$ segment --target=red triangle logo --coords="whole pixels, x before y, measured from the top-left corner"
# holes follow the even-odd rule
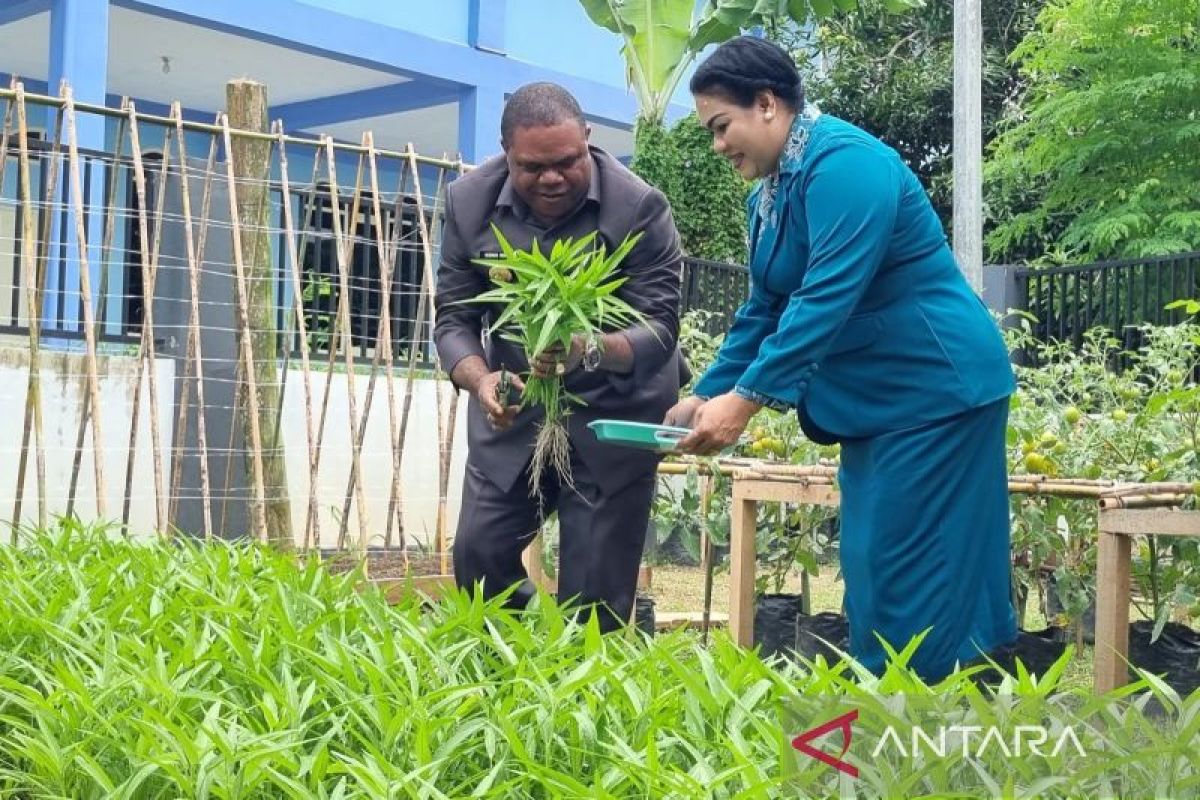
[[[859,710],[855,709],[798,735],[791,742],[793,748],[855,778],[859,775],[858,769],[842,759],[848,751],[851,742],[852,732],[851,724],[858,718]],[[842,747],[839,756],[835,757],[812,746],[810,742],[836,730],[840,730],[842,734]]]

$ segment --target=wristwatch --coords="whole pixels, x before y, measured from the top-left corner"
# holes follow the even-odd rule
[[[586,342],[582,356],[581,363],[582,368],[587,372],[595,372],[599,367],[603,352],[600,345],[600,341],[597,337],[596,339],[590,339]]]

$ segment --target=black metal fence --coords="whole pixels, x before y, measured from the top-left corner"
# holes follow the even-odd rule
[[[1181,309],[1168,310],[1166,306],[1175,300],[1200,297],[1200,255],[1200,251],[1164,257],[1120,260],[1083,265],[1046,268],[1018,267],[1014,269],[1018,306],[1035,317],[1034,334],[1042,341],[1068,341],[1080,347],[1085,331],[1104,326],[1120,339],[1125,349],[1136,349],[1141,342],[1138,326],[1145,324],[1176,324],[1185,320],[1187,314]]]
[[[709,334],[716,334],[726,332],[732,323],[735,312],[749,294],[749,273],[746,266],[689,257],[684,260],[682,277],[681,312],[685,313],[692,310],[704,310],[713,313],[707,324]]]

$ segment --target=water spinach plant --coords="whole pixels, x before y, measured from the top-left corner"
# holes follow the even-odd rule
[[[616,294],[627,278],[618,274],[620,265],[641,238],[641,233],[630,235],[610,253],[594,232],[578,238],[556,240],[546,254],[535,239],[530,250],[515,249],[498,228],[492,227],[501,251],[501,256],[475,259],[474,263],[487,269],[493,288],[465,302],[496,304],[504,308],[491,327],[524,349],[531,359],[555,347],[569,353],[574,337],[597,343],[604,332],[646,321],[641,313]],[[554,469],[570,485],[569,443],[565,423],[573,404],[580,405],[583,401],[564,390],[563,375],[525,376],[521,407],[541,406],[545,415],[536,437],[530,473],[530,492],[538,496],[545,469]]]

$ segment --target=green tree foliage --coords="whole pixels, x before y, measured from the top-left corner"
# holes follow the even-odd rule
[[[1200,41],[1200,3],[1195,0],[1051,0],[1037,19],[1036,28],[1013,53],[1030,87],[1008,130],[996,142],[985,174],[1009,208],[1024,205],[1027,210],[1001,217],[987,239],[993,257],[1006,258],[1052,248],[1073,259],[1156,255],[1200,249]]]
[[[823,20],[813,32],[788,26],[775,33],[776,40],[794,52],[805,76],[806,92],[824,110],[871,132],[896,149],[921,180],[946,228],[950,228],[952,204],[953,87],[953,0],[928,0],[923,6],[899,16],[878,0],[865,0],[857,11]],[[1008,65],[1008,55],[1029,31],[1044,0],[988,0],[982,4],[983,54],[982,110],[985,146],[995,135],[1005,109],[1019,96],[1022,79],[1016,67]]]
[[[669,130],[661,125],[643,120],[638,124],[632,169],[648,182],[662,190],[669,200],[685,251],[689,256],[729,262],[746,263],[746,225],[745,200],[749,184],[739,176],[726,159],[712,152],[712,136],[692,114],[680,120]]]
[[[725,41],[750,28],[776,25],[788,20],[803,24],[812,16],[822,18],[854,8],[860,0],[705,0],[701,3],[691,0],[579,0],[593,22],[621,36],[629,81],[638,98],[640,116],[652,122],[662,122],[668,104],[687,69],[706,46]],[[907,9],[915,0],[878,0],[894,10]]]

